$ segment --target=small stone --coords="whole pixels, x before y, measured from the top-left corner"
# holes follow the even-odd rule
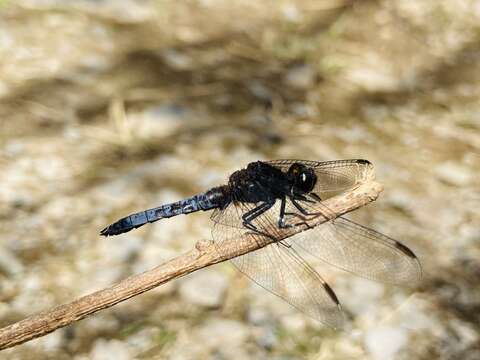
[[[143,112],[139,113],[129,114],[129,118],[135,125],[134,130],[137,135],[143,138],[149,138],[153,136],[166,136],[177,130],[180,125],[181,125],[188,115],[188,111],[182,106],[177,104],[159,104],[146,108]]]
[[[315,84],[316,76],[315,70],[309,65],[298,65],[291,68],[287,73],[285,79],[286,84],[292,87],[299,89],[309,89]]]
[[[102,259],[105,263],[116,264],[122,264],[128,262],[136,256],[142,248],[143,243],[143,239],[139,237],[127,234],[122,241],[116,242],[114,246],[109,242],[105,241],[99,245],[101,255]]]
[[[164,50],[161,55],[163,59],[168,65],[174,69],[179,70],[187,70],[191,68],[193,63],[192,58],[186,54],[180,52],[172,49]]]
[[[408,192],[404,190],[400,189],[391,189],[388,194],[386,199],[389,204],[396,209],[401,211],[406,212],[410,211],[415,201],[414,197]]]
[[[5,155],[10,156],[16,156],[21,154],[24,150],[25,146],[24,142],[20,141],[16,139],[11,139],[13,140],[8,140],[5,144],[4,149]]]
[[[81,323],[81,328],[79,325],[79,331],[90,334],[95,334],[112,332],[117,331],[120,325],[119,320],[109,313],[101,313],[95,316],[88,317],[83,321]]]
[[[10,315],[12,311],[10,305],[5,302],[0,302],[0,318],[5,318]],[[2,285],[2,295],[5,293],[3,283]]]
[[[264,100],[268,100],[269,102],[272,97],[270,90],[261,83],[257,81],[253,81],[250,85],[249,83],[249,89],[252,94],[259,99]]]
[[[248,317],[248,321],[252,324],[257,325],[261,325],[267,323],[271,320],[271,318],[266,310],[258,307],[256,306],[250,306],[247,313]]]
[[[141,253],[137,257],[135,262],[133,265],[133,272],[140,273],[151,269],[161,264],[178,255],[177,251],[160,246],[154,242],[146,242],[142,249]],[[170,282],[164,285],[173,284],[177,282]]]
[[[451,162],[447,162],[440,165],[435,168],[435,172],[438,178],[442,181],[448,184],[460,187],[468,185],[471,181],[473,177],[472,172],[466,168],[458,164]]]
[[[455,319],[450,322],[450,327],[454,329],[455,332],[458,336],[459,341],[459,345],[461,345],[465,348],[478,344],[480,336],[478,333],[470,324]]]
[[[159,104],[146,108],[143,112],[144,116],[156,121],[163,122],[169,122],[169,121],[173,122],[182,121],[188,113],[187,109],[180,105],[173,103],[163,103]]]
[[[179,292],[183,300],[189,303],[205,307],[218,307],[221,305],[228,283],[225,276],[217,272],[210,270],[205,270],[191,275],[182,282],[179,288]]]
[[[282,6],[281,10],[286,20],[292,22],[297,23],[301,21],[303,17],[301,13],[297,7],[293,4],[286,4]]]
[[[14,253],[5,248],[0,245],[0,271],[10,276],[23,272],[24,267],[20,260],[16,257]]]
[[[396,354],[407,344],[408,337],[405,329],[382,326],[368,330],[365,337],[365,344],[368,350],[374,359],[380,359],[385,360],[394,359]]]
[[[245,352],[245,344],[248,340],[249,332],[249,328],[239,321],[230,320],[219,318],[215,318],[205,321],[200,328],[189,328],[178,335],[169,352],[169,359],[176,360],[205,359],[227,359],[232,360],[241,359],[258,358]]]
[[[93,72],[97,72],[104,71],[108,68],[109,64],[108,60],[104,57],[100,56],[97,54],[89,54],[89,55],[82,57],[79,64],[81,66],[86,70]]]
[[[137,353],[148,351],[151,347],[155,346],[155,342],[159,335],[159,328],[148,327],[141,330],[129,336],[126,341],[131,348]]]
[[[206,346],[212,348],[217,348],[222,347],[231,348],[245,343],[249,334],[248,328],[240,322],[232,320],[222,319],[213,319],[208,321],[203,328],[198,331],[198,340]]]
[[[310,105],[306,103],[300,102],[295,102],[290,104],[289,109],[290,111],[298,117],[305,118],[312,117],[316,115],[316,110]]]
[[[278,338],[273,328],[268,326],[269,327],[262,327],[258,328],[255,332],[255,337],[257,342],[260,347],[267,349],[272,349],[278,342]]]
[[[119,281],[123,278],[123,268],[121,265],[111,266],[96,269],[95,274],[95,281],[90,281],[86,287],[82,292],[85,293],[89,293],[111,285]]]
[[[100,339],[96,341],[90,354],[90,359],[95,360],[128,360],[132,358],[128,347],[125,343],[119,340],[112,340]]]
[[[369,67],[354,68],[347,72],[345,75],[348,80],[354,84],[360,86],[369,91],[387,91],[395,89],[398,85],[398,79],[392,74],[384,63],[379,62],[373,64]]]

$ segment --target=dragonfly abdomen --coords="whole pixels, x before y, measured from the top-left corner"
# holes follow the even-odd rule
[[[125,233],[131,230],[139,227],[145,224],[154,222],[163,218],[167,218],[182,214],[186,214],[202,210],[204,211],[223,206],[225,199],[224,193],[221,188],[214,188],[206,192],[180,201],[132,214],[119,220],[103,229],[100,234],[104,236],[110,236]]]

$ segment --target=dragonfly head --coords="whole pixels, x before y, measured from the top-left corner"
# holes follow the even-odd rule
[[[295,193],[308,193],[313,190],[315,186],[317,181],[317,177],[313,169],[304,165],[300,163],[293,163],[290,167],[287,174],[288,177],[292,186],[292,191]]]

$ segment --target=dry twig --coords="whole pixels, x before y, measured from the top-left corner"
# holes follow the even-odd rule
[[[18,322],[0,329],[0,350],[14,346],[45,335],[67,325],[84,318],[96,312],[109,307],[145,292],[169,281],[200,269],[247,253],[259,249],[259,244],[252,238],[242,239],[240,247],[237,239],[225,245],[219,253],[218,247],[209,241],[202,241],[197,243],[194,249],[163,264],[153,269],[137,275],[132,276],[110,287],[80,298],[72,302],[58,306],[51,310],[34,315]],[[381,185],[373,181],[373,168],[370,173],[366,174],[354,188],[339,195],[326,200],[325,205],[335,214],[334,218],[363,206],[377,198],[382,189]],[[311,221],[310,225],[315,226],[328,220],[323,217],[319,217]]]

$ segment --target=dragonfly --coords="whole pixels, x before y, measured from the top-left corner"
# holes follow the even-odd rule
[[[366,159],[326,161],[289,160],[256,161],[230,175],[227,183],[186,199],[129,215],[104,228],[99,234],[106,236],[118,235],[165,218],[201,211],[214,210],[210,218],[213,222],[212,235],[214,242],[220,250],[226,242],[231,242],[253,234],[260,248],[230,260],[237,269],[263,288],[278,296],[309,316],[333,328],[341,328],[345,321],[339,299],[325,280],[304,258],[305,252],[332,266],[368,279],[388,284],[403,285],[416,283],[421,278],[421,265],[416,255],[407,246],[396,240],[341,216],[335,217],[324,201],[354,187],[362,176],[374,166]],[[322,217],[326,220],[317,226],[311,226],[309,220]]]

